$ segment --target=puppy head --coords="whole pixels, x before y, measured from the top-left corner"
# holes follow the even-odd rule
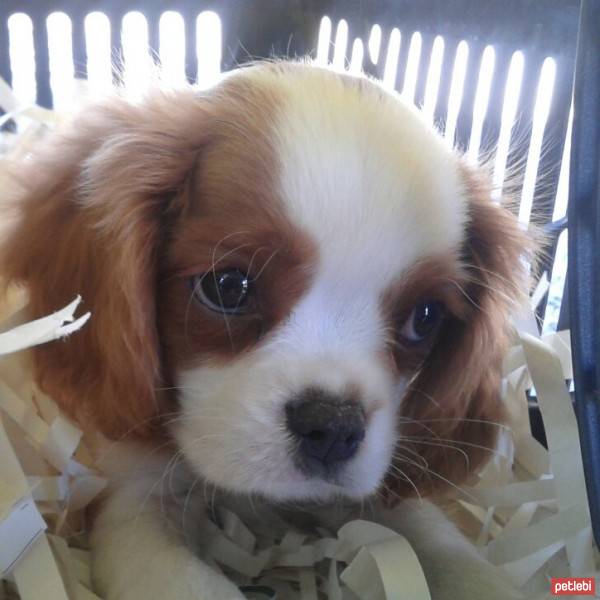
[[[254,66],[234,73],[203,95],[188,89],[171,95],[156,93],[135,107],[118,98],[85,114],[69,132],[54,137],[17,175],[25,191],[19,205],[19,219],[3,251],[3,271],[7,279],[28,284],[34,317],[49,313],[80,292],[93,316],[87,327],[64,342],[35,349],[38,381],[68,412],[111,437],[171,435],[198,475],[229,490],[261,493],[273,499],[323,499],[338,494],[359,498],[383,486],[394,493],[431,490],[439,481],[462,479],[486,457],[480,446],[491,447],[502,411],[497,392],[499,364],[505,342],[507,308],[517,294],[524,238],[511,215],[492,203],[481,177],[462,164],[413,109],[375,84],[296,63]],[[461,461],[464,452],[470,460],[468,470]]]

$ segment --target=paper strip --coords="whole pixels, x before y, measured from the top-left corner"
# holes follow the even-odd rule
[[[38,415],[34,407],[26,404],[17,394],[0,380],[0,407],[23,429],[29,442],[43,454],[44,458],[60,471],[65,470],[69,460],[76,448],[81,438],[81,432],[64,417],[59,415],[50,426],[42,419]]]
[[[499,487],[492,487],[483,489],[463,487],[462,489],[466,494],[464,499],[475,502],[483,507],[513,506],[517,507],[525,503],[542,500],[553,499],[555,492],[555,485],[553,479],[544,479],[535,481],[517,482]]]
[[[79,296],[64,308],[46,317],[24,324],[4,333],[0,334],[0,355],[6,354],[51,341],[68,335],[81,328],[92,315],[88,312],[74,321],[74,313],[82,298]]]
[[[20,109],[20,104],[17,98],[12,89],[6,82],[3,78],[0,77],[0,107],[4,112],[9,113]]]
[[[300,572],[300,586],[301,596],[302,600],[318,600],[317,588],[316,583],[314,570],[306,569],[301,569]]]
[[[24,556],[35,541],[46,528],[46,524],[36,507],[34,500],[30,497],[19,500],[15,505],[12,510],[0,523],[0,576],[4,576],[12,569],[19,559]]]
[[[14,577],[22,600],[70,600],[50,547],[47,537],[43,533],[35,542],[27,554],[17,564],[13,572]]]
[[[574,506],[535,524],[522,531],[518,530],[513,530],[502,534],[488,545],[486,549],[487,558],[494,564],[499,565],[525,557],[546,547],[574,536],[585,528],[589,522],[589,516],[585,507]]]
[[[362,548],[356,557],[346,569],[341,573],[340,578],[361,600],[432,600],[419,561],[407,540],[401,536],[394,537]]]
[[[590,521],[577,425],[571,400],[566,387],[564,374],[562,370],[560,360],[554,350],[539,340],[527,334],[521,334],[521,339],[534,385],[538,395],[538,400],[546,428],[551,466],[555,480],[556,495],[560,511],[576,505],[584,513],[586,522],[582,528]],[[577,547],[571,541],[567,541],[567,554],[572,564]],[[591,550],[582,567],[584,572],[589,572],[593,567]],[[577,576],[583,573],[573,573]]]
[[[62,475],[57,477],[51,476],[44,477],[36,476],[28,476],[27,480],[32,493],[32,496],[35,501],[50,502],[58,501],[63,503],[68,498],[69,492],[69,482],[67,476]]]
[[[20,464],[10,442],[5,430],[1,413],[0,416],[0,480],[3,484],[0,487],[0,521],[4,518],[13,507],[14,503],[26,494],[29,488],[27,481]]]

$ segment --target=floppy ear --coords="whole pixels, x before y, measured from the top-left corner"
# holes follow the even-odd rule
[[[13,209],[16,217],[0,252],[0,271],[7,282],[25,283],[30,293],[30,318],[37,318],[59,309],[80,293],[92,317],[84,328],[64,341],[38,347],[34,351],[35,374],[40,385],[63,409],[84,424],[91,422],[108,436],[149,433],[153,417],[162,410],[155,389],[161,375],[154,300],[159,253],[169,214],[176,209],[178,194],[201,146],[206,116],[204,103],[187,90],[171,95],[156,92],[138,106],[116,97],[82,115],[67,131],[55,134],[25,162],[13,166],[14,188],[20,190]]]
[[[463,319],[452,318],[445,322],[431,353],[411,383],[402,404],[399,428],[400,437],[395,459],[404,476],[390,476],[389,486],[398,493],[415,493],[409,477],[422,495],[462,482],[491,457],[500,425],[506,416],[500,398],[501,365],[509,340],[509,312],[525,299],[527,293],[525,268],[522,259],[531,256],[533,244],[509,210],[492,202],[487,179],[483,174],[461,165],[468,205],[468,218],[465,243],[462,252],[466,278],[462,285],[470,306],[469,314]]]

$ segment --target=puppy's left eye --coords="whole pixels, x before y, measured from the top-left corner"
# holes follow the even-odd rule
[[[401,328],[400,334],[409,342],[419,342],[423,341],[436,333],[445,315],[444,305],[441,302],[431,301],[421,303],[415,306]]]
[[[217,312],[229,314],[240,314],[247,311],[251,294],[251,283],[247,273],[237,268],[218,271],[212,271],[193,277],[191,281],[195,297],[208,308]]]

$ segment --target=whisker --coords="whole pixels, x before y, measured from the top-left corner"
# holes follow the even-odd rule
[[[499,456],[504,456],[503,454],[494,448],[468,442],[450,439],[440,438],[435,441],[432,441],[427,438],[415,436],[401,436],[399,440],[408,441],[412,443],[418,443],[435,445],[439,445],[438,442],[444,442],[452,444],[456,444],[464,446],[472,447],[484,450]]]
[[[452,284],[457,288],[462,295],[466,298],[468,302],[479,310],[482,310],[480,305],[471,297],[461,284],[454,279],[448,278],[443,278],[442,280]]]
[[[515,300],[499,289],[491,286],[491,285],[472,275],[466,277],[467,281],[481,287],[498,295],[504,299],[509,305],[515,305]],[[481,307],[476,305],[478,309],[485,313]]]
[[[466,263],[466,268],[469,270],[477,270],[490,275],[506,284],[508,286],[512,288],[514,292],[518,295],[524,295],[524,293],[520,286],[514,283],[514,282],[507,278],[494,271],[492,271],[481,266],[470,263]]]
[[[432,402],[436,407],[441,408],[441,406],[439,402],[432,396],[426,392],[418,388],[414,387],[412,387],[409,383],[409,387],[407,389],[408,392],[413,392],[421,395]]]
[[[268,265],[279,252],[280,250],[278,247],[265,262],[258,273],[252,280],[252,282],[256,282],[260,277]]]
[[[405,446],[402,446],[402,451],[406,451],[411,453],[421,461],[422,461],[425,467],[429,467],[429,464],[427,460],[416,451],[412,449]],[[398,450],[396,449],[393,454],[395,457]]]
[[[468,456],[464,450],[455,447],[449,444],[438,443],[436,442],[432,442],[428,444],[423,441],[418,441],[414,442],[422,445],[429,445],[433,447],[438,447],[451,449],[456,451],[462,454],[465,460],[467,468],[469,467],[469,460]],[[415,440],[407,440],[411,443]],[[401,439],[406,441],[406,437]],[[403,445],[401,449],[406,449]]]
[[[400,416],[399,419],[403,422],[419,423],[442,422],[463,422],[485,424],[508,430],[512,430],[511,427],[504,423],[482,419],[476,419],[464,417],[431,418],[429,419],[414,419]]]
[[[403,460],[408,463],[412,464],[423,471],[443,481],[447,484],[459,491],[460,493],[474,501],[475,497],[471,494],[440,474],[433,470],[428,468],[425,468],[421,465],[412,461]]]
[[[418,498],[422,501],[422,497],[416,485],[410,477],[401,469],[397,465],[391,464],[390,467],[392,470],[398,473],[409,483],[416,493]]]

